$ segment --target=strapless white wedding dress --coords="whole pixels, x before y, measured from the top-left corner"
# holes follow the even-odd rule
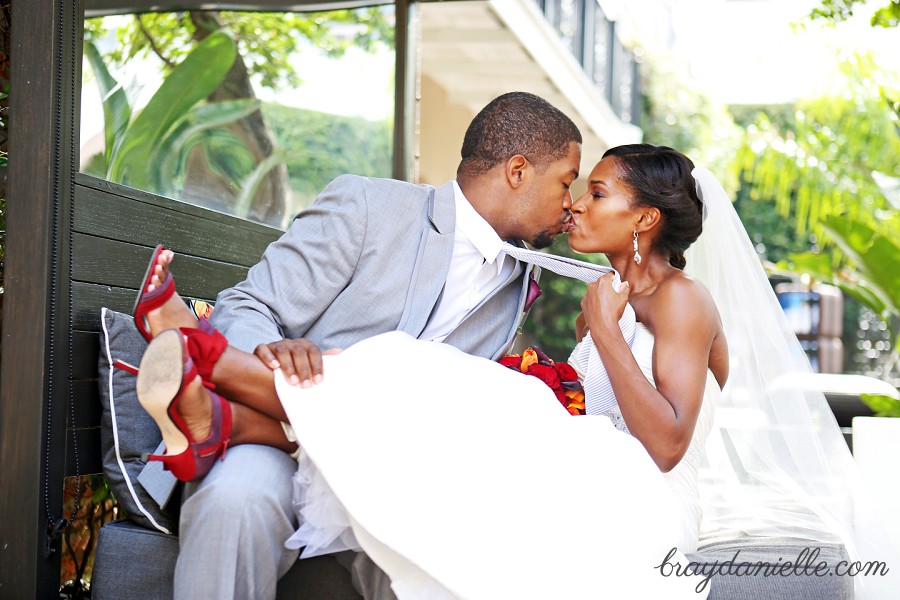
[[[290,385],[276,372],[276,387],[302,449],[296,484],[300,528],[288,544],[306,548],[303,556],[361,548],[388,574],[398,599],[582,599],[608,597],[705,598],[709,584],[696,591],[703,577],[673,574],[671,565],[688,562],[675,548],[696,536],[696,517],[690,501],[697,477],[663,476],[637,439],[616,428],[607,416],[571,417],[542,382],[444,344],[416,340],[404,333],[392,332],[361,341],[337,356],[325,356],[325,379],[309,390]]]
[[[684,552],[696,551],[702,514],[698,485],[698,474],[703,459],[706,440],[713,426],[715,410],[721,390],[712,372],[708,369],[704,396],[692,439],[682,460],[671,470],[663,475],[674,493],[678,506],[681,529],[677,547]],[[632,352],[645,377],[655,386],[652,364],[652,356],[654,341],[653,335],[642,323],[638,322]],[[604,414],[619,431],[630,433],[619,408],[615,406]],[[583,379],[583,366],[578,363],[579,348],[583,344],[593,343],[587,336],[573,351],[568,361]]]

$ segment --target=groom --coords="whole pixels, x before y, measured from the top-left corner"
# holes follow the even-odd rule
[[[465,135],[456,179],[437,189],[403,182],[344,175],[334,180],[309,208],[300,213],[286,233],[268,249],[243,282],[219,294],[212,320],[233,346],[255,353],[271,367],[276,359],[288,379],[300,385],[313,385],[322,375],[319,348],[345,348],[362,339],[397,329],[418,338],[444,342],[486,358],[500,358],[511,346],[527,310],[532,268],[501,252],[502,241],[545,247],[570,226],[570,186],[578,175],[582,138],[575,124],[559,110],[534,95],[517,92],[497,97],[474,118]],[[276,580],[290,568],[297,555],[282,545],[295,529],[291,482],[297,463],[285,453],[270,447],[244,445],[228,449],[228,460],[218,462],[205,479],[186,486],[180,525],[180,549],[175,578],[175,598],[275,598]]]

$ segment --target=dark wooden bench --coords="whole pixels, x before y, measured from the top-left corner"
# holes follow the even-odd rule
[[[130,314],[138,287],[153,248],[160,242],[177,253],[172,268],[181,295],[186,298],[214,301],[218,291],[243,280],[249,267],[257,262],[268,244],[281,235],[281,230],[78,174],[75,186],[69,283],[71,287],[71,324],[72,390],[74,421],[67,431],[66,476],[102,472],[100,441],[100,401],[97,380],[101,307]],[[144,598],[170,598],[174,563],[178,550],[177,539],[125,521],[106,524],[100,534],[95,561],[94,598],[116,599],[134,589],[149,590]],[[354,598],[348,574],[331,557],[298,563],[279,588],[281,599],[316,590],[316,598]],[[154,561],[141,560],[146,555],[154,555]],[[114,576],[103,574],[107,568]]]
[[[103,472],[100,462],[100,406],[97,381],[99,347],[100,311],[102,307],[126,313],[131,312],[138,287],[153,248],[159,242],[178,254],[171,268],[183,297],[213,301],[219,291],[242,280],[248,268],[258,261],[267,245],[281,234],[280,230],[195,206],[117,185],[78,173],[76,180],[70,263],[72,387],[75,418],[67,434],[66,476]],[[74,444],[78,447],[76,466]]]

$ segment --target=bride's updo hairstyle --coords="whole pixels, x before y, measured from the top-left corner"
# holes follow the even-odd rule
[[[602,157],[615,157],[618,174],[626,185],[633,191],[633,205],[658,208],[663,216],[660,231],[653,249],[668,255],[670,264],[681,270],[687,265],[683,253],[698,237],[702,230],[702,203],[697,194],[696,183],[692,173],[694,166],[689,158],[672,148],[647,144],[633,144],[610,148]]]

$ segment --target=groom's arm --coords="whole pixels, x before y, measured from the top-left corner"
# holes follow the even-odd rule
[[[311,206],[299,214],[285,234],[267,248],[260,262],[249,270],[246,280],[220,293],[212,316],[213,323],[228,339],[231,344],[251,353],[257,346],[289,338],[301,338],[347,285],[357,266],[366,232],[368,211],[363,177],[341,176],[328,185]]]

